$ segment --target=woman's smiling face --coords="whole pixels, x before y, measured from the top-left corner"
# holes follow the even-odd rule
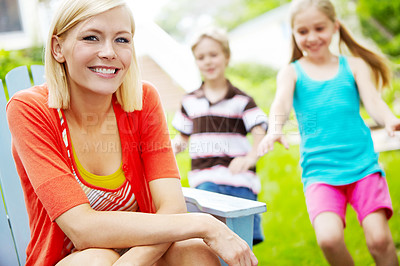
[[[115,92],[121,84],[131,64],[133,51],[133,35],[131,25],[131,19],[126,7],[120,6],[109,10],[103,13],[99,14],[79,23],[60,37],[53,36],[53,54],[57,61],[65,63],[68,83],[70,87],[71,97],[74,92],[99,94],[104,95],[109,95]]]

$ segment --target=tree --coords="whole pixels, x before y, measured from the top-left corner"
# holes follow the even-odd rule
[[[358,0],[357,11],[362,26],[363,34],[371,38],[379,45],[383,52],[395,58],[400,59],[400,1],[384,0]]]
[[[211,24],[226,28],[228,31],[245,22],[281,5],[291,1],[289,0],[217,0],[219,1],[211,0],[194,1],[190,0],[175,0],[168,3],[159,15],[156,21],[161,27],[178,40],[185,40],[193,31]]]

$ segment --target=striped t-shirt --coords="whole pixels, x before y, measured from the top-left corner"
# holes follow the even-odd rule
[[[232,175],[228,169],[230,163],[235,157],[244,156],[251,150],[251,146],[246,136],[254,126],[260,125],[267,129],[267,117],[263,111],[257,107],[255,101],[249,96],[234,86],[228,81],[228,90],[226,96],[221,100],[215,103],[211,103],[205,96],[203,89],[203,85],[197,90],[184,96],[181,109],[175,116],[172,122],[173,126],[184,135],[190,136],[189,147],[189,153],[192,160],[191,164],[192,168],[188,175],[190,187],[195,187],[205,182],[212,182],[218,184],[239,187],[248,187],[255,193],[260,192],[260,182],[255,173],[255,167],[243,173]]]

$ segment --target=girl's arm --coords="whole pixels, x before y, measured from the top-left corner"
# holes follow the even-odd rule
[[[366,109],[369,114],[374,120],[377,124],[384,126],[390,136],[394,136],[394,131],[400,130],[400,120],[392,112],[386,103],[382,99],[380,94],[374,85],[373,81],[371,79],[371,74],[370,69],[366,63],[360,58],[349,58],[349,63],[354,75],[362,101]]]
[[[183,213],[187,212],[185,202],[181,188],[180,180],[175,178],[163,178],[161,179],[157,179],[149,182],[150,189],[157,212],[157,214],[164,214]],[[127,252],[117,261],[116,265],[119,265],[119,263],[128,265],[133,262],[137,265],[152,265],[160,259],[168,249],[172,243],[164,243],[148,246],[137,246],[132,248]]]
[[[281,70],[278,74],[277,79],[277,89],[275,97],[273,102],[271,106],[269,117],[269,128],[266,136],[262,140],[259,146],[258,151],[258,155],[261,156],[268,152],[273,150],[273,146],[275,142],[280,142],[286,148],[290,147],[283,135],[283,127],[287,120],[291,110],[292,106],[294,90],[295,89],[296,75],[294,67],[292,65],[288,65]]]
[[[260,125],[253,127],[253,129],[251,129],[251,134],[253,138],[253,143],[251,151],[245,156],[237,157],[233,159],[229,165],[229,170],[230,170],[232,174],[236,174],[247,171],[250,168],[255,166],[258,160],[257,149],[266,132],[264,128]]]

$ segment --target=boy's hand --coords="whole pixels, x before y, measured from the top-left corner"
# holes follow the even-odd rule
[[[180,134],[175,137],[175,138],[171,140],[171,144],[173,151],[175,155],[183,151],[187,148],[189,137],[185,136],[183,136]]]
[[[245,172],[251,168],[255,166],[258,159],[258,157],[251,156],[247,155],[249,156],[243,156],[234,158],[231,162],[228,168],[232,174],[237,174]]]

